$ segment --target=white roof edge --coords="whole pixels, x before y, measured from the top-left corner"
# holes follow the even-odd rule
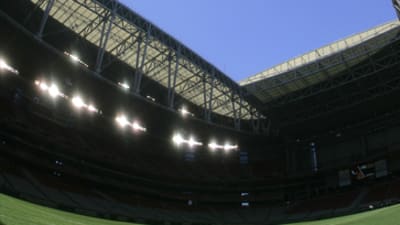
[[[324,46],[320,48],[313,50],[307,53],[289,60],[257,74],[249,77],[239,82],[240,85],[242,86],[287,72],[305,65],[319,60],[326,57],[345,50],[377,36],[388,31],[400,26],[400,22],[398,19],[376,26],[369,30],[352,35],[348,37]]]

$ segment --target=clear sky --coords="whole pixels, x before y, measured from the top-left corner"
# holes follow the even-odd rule
[[[238,81],[297,56],[322,46],[397,18],[390,0],[267,0],[119,0],[123,3],[171,35],[221,70],[233,79]]]

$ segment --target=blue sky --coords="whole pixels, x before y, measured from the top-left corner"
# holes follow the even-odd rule
[[[238,81],[297,56],[327,44],[397,18],[390,0],[297,0],[159,0],[119,0],[123,3],[186,45],[235,80]]]

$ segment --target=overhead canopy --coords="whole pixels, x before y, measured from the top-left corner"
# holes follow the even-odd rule
[[[235,82],[205,60],[164,32],[131,10],[116,1],[108,0],[67,0],[63,1],[54,1],[49,14],[53,18],[88,41],[104,49],[107,53],[111,54],[146,76],[154,80],[193,103],[215,113],[226,116],[239,119],[251,119],[255,116],[260,115],[253,105],[249,103],[249,94]],[[45,11],[50,1],[36,0],[30,0]],[[89,67],[97,67],[97,65],[89,65]],[[100,65],[100,72],[103,65]]]
[[[388,44],[393,42],[398,39],[397,35],[400,30],[400,21],[392,21],[363,32],[338,41],[302,55],[250,77],[240,82],[240,85],[245,86],[246,89],[264,103],[269,102],[279,97],[323,81],[338,74],[348,68],[374,54]]]

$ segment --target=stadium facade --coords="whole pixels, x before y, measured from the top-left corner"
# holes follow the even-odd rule
[[[77,213],[118,220],[148,223],[211,224],[264,224],[320,218],[357,212],[372,204],[379,206],[396,203],[400,198],[398,178],[400,155],[400,117],[399,113],[400,79],[400,22],[393,21],[318,49],[253,76],[237,84],[211,64],[153,24],[116,1],[108,0],[17,0],[0,3],[0,25],[4,34],[0,36],[0,66],[1,128],[0,187],[2,192],[41,204]],[[398,13],[398,1],[392,1]]]

